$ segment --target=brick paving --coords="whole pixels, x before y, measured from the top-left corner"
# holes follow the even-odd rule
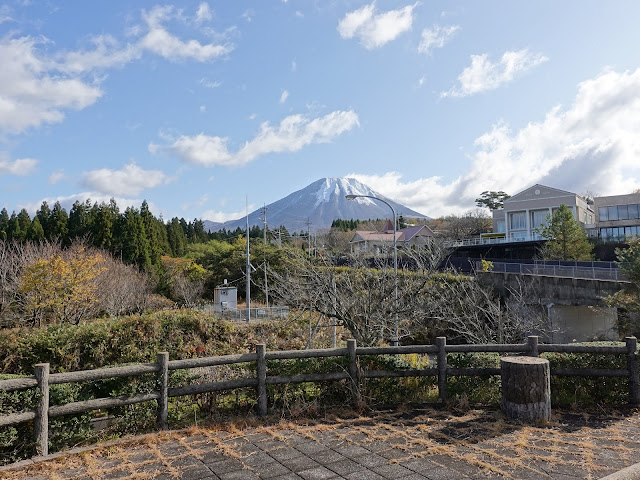
[[[363,479],[444,480],[497,478],[574,480],[579,478],[596,479],[640,461],[640,413],[637,409],[620,410],[599,415],[556,412],[551,422],[543,425],[525,425],[506,420],[498,410],[486,409],[454,413],[442,409],[428,408],[372,412],[360,415],[342,412],[311,420],[286,421],[275,419],[243,421],[140,436],[78,453],[67,453],[57,458],[19,466],[11,470],[0,470],[1,479],[60,480],[175,479],[196,480],[268,479],[279,480]]]

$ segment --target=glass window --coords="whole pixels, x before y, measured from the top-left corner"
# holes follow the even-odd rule
[[[531,223],[532,229],[538,228],[542,225],[547,225],[547,217],[549,214],[549,210],[540,210],[531,212],[532,221]]]
[[[509,214],[510,222],[510,230],[522,230],[526,229],[526,216],[525,212],[518,212]]]
[[[628,218],[631,219],[635,219],[639,218],[639,208],[638,204],[630,204],[632,205],[628,205]]]
[[[609,206],[608,209],[608,220],[610,221],[614,220],[618,220],[618,210],[617,206]]]
[[[598,212],[600,222],[601,221],[608,221],[608,208],[606,207],[599,207]]]
[[[505,233],[506,229],[505,228],[505,221],[497,221],[496,223],[497,229],[497,233]]]
[[[626,220],[629,218],[627,205],[619,205],[618,208],[618,216],[619,220]]]

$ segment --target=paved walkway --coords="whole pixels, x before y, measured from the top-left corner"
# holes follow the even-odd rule
[[[611,412],[606,415],[555,413],[552,421],[547,425],[530,426],[508,421],[496,410],[472,410],[460,413],[430,408],[401,411],[379,411],[363,415],[343,412],[311,421],[255,420],[253,424],[238,422],[141,436],[78,453],[67,453],[56,459],[24,465],[17,469],[0,471],[0,479],[56,480],[175,479],[193,480],[272,479],[382,479],[425,480],[504,478],[527,479],[551,478],[556,479],[599,478],[640,461],[640,413],[637,409]]]

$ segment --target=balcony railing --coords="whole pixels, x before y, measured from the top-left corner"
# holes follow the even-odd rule
[[[509,237],[496,237],[480,236],[469,238],[445,241],[445,247],[456,247],[467,246],[482,245],[499,244],[517,242],[523,242],[545,240],[545,237],[535,233],[521,232],[510,232]]]
[[[564,277],[573,278],[625,281],[629,280],[618,268],[614,266],[607,268],[592,266],[573,266],[550,264],[544,262],[524,263],[490,262],[486,271],[497,273],[511,273],[529,275],[538,275]],[[483,266],[482,261],[477,261],[475,267],[477,272],[483,271]]]

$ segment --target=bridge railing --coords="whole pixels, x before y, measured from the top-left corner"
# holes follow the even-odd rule
[[[626,275],[617,268],[610,268],[579,266],[555,265],[551,265],[543,263],[519,263],[493,262],[487,267],[481,261],[477,261],[475,265],[476,271],[483,271],[483,267],[489,268],[485,271],[500,273],[513,273],[527,275],[538,275],[588,279],[627,281]]]
[[[0,416],[0,427],[33,421],[37,455],[48,455],[48,440],[49,418],[151,401],[157,401],[157,424],[160,429],[168,428],[168,398],[210,392],[225,391],[248,387],[256,389],[258,415],[267,414],[267,385],[347,380],[355,399],[359,397],[360,379],[369,378],[437,376],[439,397],[443,402],[447,397],[447,377],[455,376],[500,375],[500,368],[452,368],[447,365],[447,354],[457,352],[490,352],[536,356],[544,352],[581,353],[626,355],[626,369],[563,368],[550,370],[552,375],[571,376],[627,377],[629,387],[629,400],[631,404],[640,404],[637,341],[636,337],[627,337],[625,346],[592,346],[565,344],[538,344],[538,336],[530,336],[524,344],[447,345],[445,337],[438,337],[435,345],[390,346],[386,347],[357,347],[355,340],[348,340],[346,348],[277,351],[267,352],[264,344],[256,345],[255,353],[251,353],[169,361],[169,353],[159,352],[155,363],[51,374],[48,362],[35,365],[34,376],[0,381],[0,391],[12,391],[36,388],[39,393],[39,404],[35,410]],[[138,395],[101,398],[59,405],[49,405],[49,386],[119,377],[132,377],[155,372],[160,387],[158,391]],[[168,387],[169,372],[175,370],[235,364],[239,363],[251,364],[256,374],[249,378],[194,384],[173,388]],[[328,373],[309,373],[287,376],[268,375],[266,360],[321,358],[346,356],[348,367],[343,371]],[[387,355],[391,354],[434,354],[437,361],[435,368],[396,370],[376,370],[362,369],[358,361],[358,355]]]

